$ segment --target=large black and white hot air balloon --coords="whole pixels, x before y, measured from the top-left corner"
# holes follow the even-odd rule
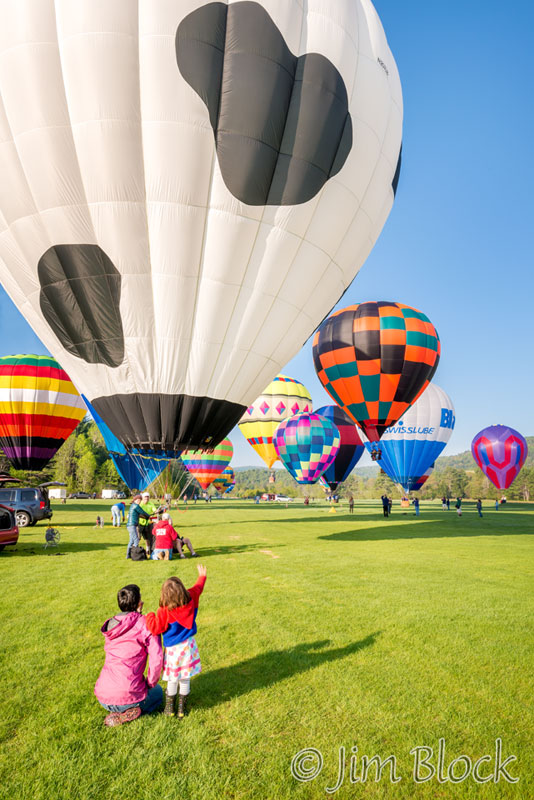
[[[208,446],[222,440],[251,403],[298,350],[348,287],[376,241],[392,206],[400,167],[402,96],[397,70],[376,12],[368,0],[271,0],[216,2],[201,0],[0,0],[0,280],[40,338],[119,439],[128,447],[175,448]]]

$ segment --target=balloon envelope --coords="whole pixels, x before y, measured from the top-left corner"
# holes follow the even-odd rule
[[[283,420],[301,412],[308,412],[312,410],[312,401],[309,391],[301,382],[282,374],[276,376],[266,389],[249,407],[241,419],[239,425],[240,431],[270,469],[278,458],[273,443],[273,436],[278,426]]]
[[[325,389],[335,401],[362,429],[371,442],[378,441],[386,429],[395,423],[417,399],[429,384],[438,365],[440,353],[440,343],[438,335],[430,320],[420,311],[399,303],[381,301],[363,303],[340,310],[328,318],[314,335],[313,356],[317,374]]]
[[[274,445],[280,459],[288,471],[299,484],[311,484],[316,482],[334,460],[339,450],[340,436],[336,426],[327,418],[315,413],[301,413],[282,422],[276,430],[274,437]]]
[[[235,485],[235,481],[234,470],[230,467],[226,467],[220,475],[213,481],[213,485],[217,492],[221,493],[225,493],[231,488]]]
[[[499,489],[507,489],[516,478],[527,457],[528,447],[525,438],[517,431],[507,426],[495,425],[482,429],[474,438],[471,445],[472,455],[480,468],[493,484]]]
[[[396,424],[386,429],[380,440],[378,447],[381,452],[381,458],[377,463],[394,482],[401,484],[406,491],[420,489],[431,473],[434,463],[442,452],[449,440],[455,425],[455,415],[453,403],[443,389],[431,382],[419,398],[406,412]],[[371,443],[366,443],[366,448],[370,452],[377,447]]]
[[[137,489],[142,491],[152,484],[153,482],[176,456],[174,452],[169,453],[161,452],[132,450],[128,451],[120,441],[111,431],[106,424],[99,416],[90,403],[84,398],[88,409],[103,438],[111,459],[119,475],[130,490]]]
[[[226,439],[220,444],[209,450],[188,450],[183,453],[181,457],[184,464],[189,472],[198,482],[204,491],[223,471],[228,465],[233,455],[233,445],[229,439]]]
[[[87,413],[82,399],[68,376],[54,358],[40,355],[15,355],[0,358],[0,446],[12,465],[17,469],[38,470],[44,468]]]
[[[174,2],[17,0],[3,5],[0,39],[0,164],[4,191],[0,193],[0,281],[34,330],[66,370],[116,436],[129,448],[177,449],[211,446],[223,439],[266,385],[296,353],[353,280],[376,241],[392,207],[399,174],[402,131],[402,94],[397,69],[377,14],[369,0],[329,0],[318,5],[297,0],[257,0],[253,2]]]
[[[336,406],[325,406],[316,410],[316,413],[331,420],[338,429],[340,436],[340,447],[334,461],[328,468],[321,477],[326,483],[330,491],[334,491],[340,482],[344,482],[352,471],[364,452],[365,448],[354,423],[343,410]]]

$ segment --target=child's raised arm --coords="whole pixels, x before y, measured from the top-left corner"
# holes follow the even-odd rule
[[[196,606],[198,603],[198,599],[203,591],[206,579],[207,571],[205,565],[197,564],[197,569],[199,576],[195,585],[188,590],[189,593]]]

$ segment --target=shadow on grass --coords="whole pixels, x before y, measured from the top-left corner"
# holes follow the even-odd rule
[[[16,557],[34,555],[63,555],[80,552],[90,552],[100,550],[108,550],[116,548],[122,548],[126,551],[127,542],[71,542],[63,540],[59,543],[59,547],[49,547],[45,549],[43,546],[44,542],[21,543],[20,540],[16,547],[10,547],[3,551],[0,556],[4,558],[7,556]]]
[[[209,547],[207,548],[201,547],[197,550],[199,557],[204,557],[222,555],[232,555],[245,552],[257,551],[261,549],[265,549],[267,545],[264,543],[259,543],[255,544],[227,545],[223,545],[216,547]],[[276,550],[278,550],[286,545],[276,543]]]
[[[348,511],[338,510],[335,515],[330,513],[326,510],[320,515],[310,515],[274,519],[266,517],[257,517],[244,520],[234,520],[225,524],[233,526],[251,526],[257,524],[265,524],[320,523],[353,522],[355,526],[363,523],[369,523],[373,526],[379,526],[378,531],[392,527],[395,523],[407,526],[415,524],[420,525],[436,524],[443,525],[450,531],[450,526],[471,524],[468,520],[480,520],[474,509],[465,509],[462,518],[458,518],[456,513],[431,511],[422,513],[418,519],[413,512],[403,512],[399,510],[386,519],[381,512],[349,515]],[[497,512],[487,511],[479,523],[488,523],[494,527],[498,524],[501,528],[517,526],[521,523],[520,517],[524,517],[524,525],[533,529],[534,520],[532,515],[515,513],[505,516],[505,512]],[[221,525],[221,520],[210,522],[201,521],[191,524],[183,524],[182,531]],[[450,536],[461,535],[461,533],[449,532]],[[354,532],[358,532],[356,526]]]
[[[358,641],[343,647],[325,650],[330,641],[324,640],[300,644],[285,650],[271,650],[231,666],[202,673],[195,681],[195,707],[210,708],[255,690],[266,688],[296,674],[305,672],[323,664],[341,659],[354,654],[374,644],[381,632],[377,631]]]
[[[9,547],[0,553],[0,558],[42,555],[64,555],[81,552],[88,552],[100,550],[109,550],[117,548],[123,548],[126,554],[127,541],[115,542],[104,541],[96,542],[70,542],[64,537],[59,544],[59,548],[53,547],[44,548],[42,542],[28,543],[20,543],[15,547]],[[218,547],[200,547],[197,552],[200,558],[223,555],[233,555],[241,553],[255,551],[265,548],[265,543],[251,544],[222,545]],[[172,560],[177,562],[182,560],[175,554]],[[186,547],[186,559],[191,558]],[[277,550],[286,545],[276,544]]]
[[[384,520],[385,525],[350,529],[316,537],[323,541],[373,541],[402,539],[451,538],[472,538],[492,536],[499,537],[529,535],[534,535],[534,530],[531,519],[525,520],[524,527],[519,527],[516,521],[507,526],[503,525],[500,520],[480,518],[473,514],[470,519],[465,516],[452,520],[445,526],[442,520],[437,519],[421,520],[408,520],[400,524],[395,524],[390,521]]]

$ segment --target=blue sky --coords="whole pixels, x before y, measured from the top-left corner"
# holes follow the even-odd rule
[[[421,0],[376,0],[375,5],[381,18],[401,76],[404,98],[403,167],[394,209],[375,248],[345,296],[340,307],[367,300],[389,299],[413,305],[426,313],[439,331],[443,354],[434,380],[448,392],[456,406],[456,427],[445,454],[467,450],[475,433],[488,424],[505,423],[528,435],[534,434],[530,413],[534,388],[532,318],[534,314],[534,266],[532,257],[534,164],[534,115],[530,57],[534,27],[534,4],[517,0],[505,4],[491,0],[454,0],[444,5]],[[3,291],[0,296],[0,353],[47,352]],[[283,371],[304,382],[311,391],[315,407],[331,402],[316,379],[309,342]],[[234,465],[263,464],[236,429],[231,436],[235,449]]]

